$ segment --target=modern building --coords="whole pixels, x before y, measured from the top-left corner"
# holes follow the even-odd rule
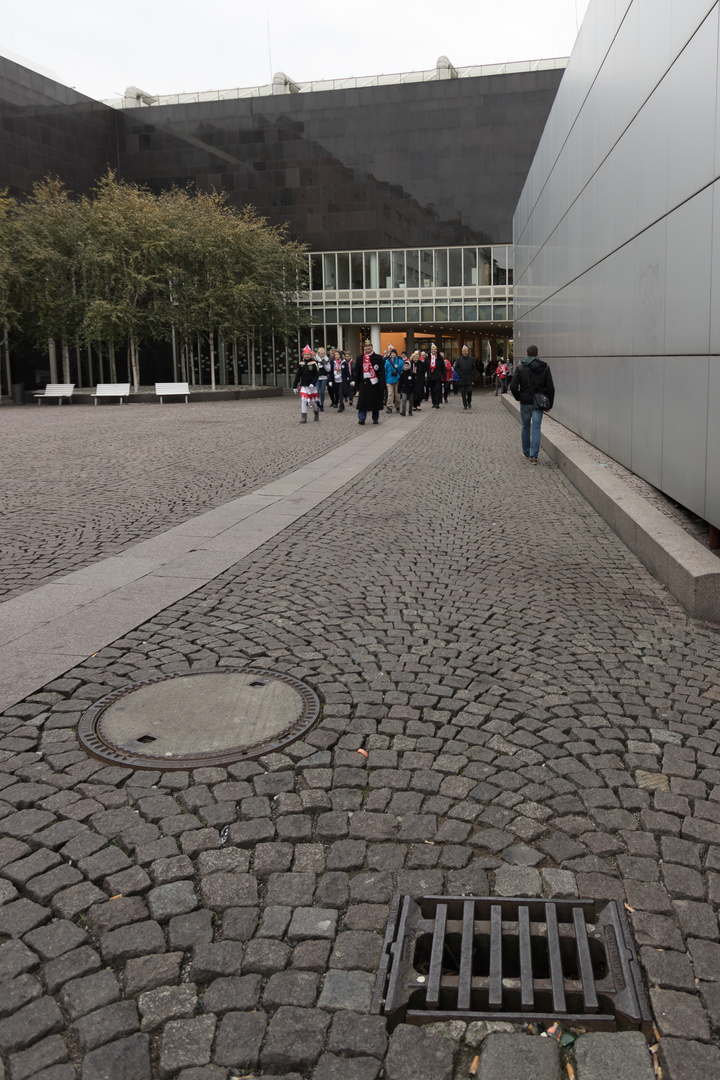
[[[718,0],[591,0],[515,214],[515,353],[534,342],[551,365],[558,390],[554,417],[708,522],[720,527],[720,209],[719,8]]]
[[[84,191],[110,166],[123,178],[157,190],[194,181],[200,190],[222,189],[235,206],[250,203],[273,224],[288,223],[290,235],[309,245],[310,292],[300,300],[298,335],[288,341],[271,339],[258,343],[253,363],[246,353],[239,357],[243,381],[286,385],[294,372],[299,344],[336,345],[357,351],[364,335],[406,349],[435,340],[452,357],[465,342],[488,355],[513,336],[512,215],[564,70],[566,59],[456,69],[443,57],[431,71],[330,82],[294,83],[284,74],[265,87],[158,98],[133,87],[118,101],[97,103],[12,62],[0,59],[0,184],[20,196],[47,173],[58,174],[73,190]],[[157,356],[158,373],[171,378],[167,353]]]

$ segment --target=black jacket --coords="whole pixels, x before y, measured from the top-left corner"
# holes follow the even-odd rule
[[[454,367],[459,376],[459,385],[462,387],[472,386],[476,370],[475,359],[472,355],[467,356],[462,355],[454,362]]]
[[[309,362],[302,362],[297,370],[292,388],[296,388],[299,385],[305,387],[316,384],[319,374],[318,366],[314,359]]]
[[[369,379],[364,378],[363,367],[363,354],[357,357],[353,369],[354,382],[358,393],[358,409],[363,412],[372,411],[376,412],[382,407],[385,387],[385,367],[383,358],[378,354],[374,352],[367,356],[374,368],[378,381],[374,386]]]
[[[510,389],[514,398],[522,404],[534,404],[534,393],[545,393],[549,399],[551,409],[554,403],[555,390],[550,369],[546,362],[536,357],[528,364],[521,363],[516,366],[510,383]]]
[[[411,366],[409,369],[403,371],[399,379],[398,385],[401,393],[406,393],[413,396],[417,377]]]
[[[436,355],[437,360],[434,372],[431,367],[431,358],[430,354],[425,362],[426,366],[426,378],[428,383],[440,381],[445,382],[446,376],[445,358],[439,351]]]

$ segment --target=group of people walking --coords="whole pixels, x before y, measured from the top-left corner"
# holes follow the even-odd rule
[[[378,425],[381,409],[410,416],[429,400],[433,409],[448,401],[450,387],[462,395],[463,410],[471,410],[474,380],[481,369],[465,345],[454,364],[440,353],[433,343],[428,353],[415,351],[411,356],[399,356],[394,348],[389,348],[385,356],[378,355],[370,341],[366,341],[361,355],[353,361],[351,353],[331,348],[328,352],[322,347],[315,353],[309,345],[304,348],[293,386],[293,391],[301,396],[301,423],[307,423],[308,408],[312,408],[314,420],[318,421],[327,395],[333,408],[343,413],[347,402],[352,406],[356,391],[358,424],[364,426],[369,412],[373,423]],[[539,358],[537,346],[530,346],[525,357],[515,366],[510,379],[510,368],[501,356],[496,367],[496,394],[509,390],[520,403],[522,453],[533,464],[537,463],[540,445],[542,416],[554,403],[554,386],[549,366]]]
[[[429,353],[417,351],[410,356],[399,356],[394,348],[390,348],[384,357],[377,353],[369,340],[364,346],[362,354],[353,361],[350,353],[331,348],[328,352],[322,347],[315,353],[309,345],[305,347],[293,386],[301,401],[301,422],[306,424],[309,407],[318,421],[328,395],[332,407],[342,413],[347,403],[352,404],[357,391],[358,424],[363,425],[369,412],[375,425],[383,408],[389,413],[396,411],[404,416],[420,410],[424,401],[430,401],[432,408],[439,409],[442,402],[447,403],[451,386],[455,395],[460,391],[464,410],[471,409],[474,379],[480,370],[466,345],[454,364],[440,353],[435,344],[431,345]]]

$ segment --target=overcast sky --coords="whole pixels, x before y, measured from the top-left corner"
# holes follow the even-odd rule
[[[447,55],[456,66],[568,56],[590,0],[415,0],[411,3],[388,0],[362,0],[358,4],[339,0],[148,0],[132,3],[104,0],[28,0],[24,3],[5,3],[0,32],[0,53],[50,71],[63,82],[94,98],[113,98],[131,84],[156,95],[260,85],[269,82],[274,72],[283,71],[298,82],[433,68],[439,55]]]

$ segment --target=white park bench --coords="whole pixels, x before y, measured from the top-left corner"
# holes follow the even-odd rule
[[[189,387],[187,382],[173,382],[169,383],[155,383],[155,393],[160,399],[160,403],[163,404],[163,396],[171,396],[176,395],[185,397],[185,402],[188,403]]]
[[[97,384],[95,392],[92,396],[94,399],[94,404],[97,405],[97,399],[101,397],[118,397],[121,405],[123,402],[123,398],[129,396],[130,390],[130,383],[121,383],[115,384]]]
[[[58,400],[58,404],[62,404],[62,398],[66,397],[71,400],[73,393],[75,384],[55,384],[49,383],[41,392],[35,392],[34,396],[38,399],[38,405],[43,398]]]

